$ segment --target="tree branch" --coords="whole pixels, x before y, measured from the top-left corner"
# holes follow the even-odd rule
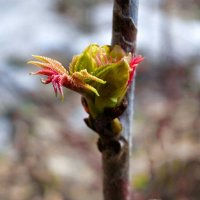
[[[131,149],[131,139],[133,114],[134,94],[134,81],[133,81],[126,95],[126,99],[128,102],[128,106],[124,113],[120,116],[120,120],[122,124],[123,130],[120,136],[116,139],[111,140],[113,145],[105,145],[106,139],[102,141],[102,139],[100,136],[99,147],[101,147],[103,143],[104,149],[102,150],[103,172],[104,173],[103,180],[104,200],[130,200],[129,165],[129,161]],[[112,45],[120,45],[126,52],[130,52],[135,53],[136,45],[137,26],[138,6],[138,0],[114,0],[113,17],[113,26],[112,41]]]

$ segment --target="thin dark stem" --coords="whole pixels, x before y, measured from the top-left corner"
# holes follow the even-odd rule
[[[119,117],[123,127],[123,130],[119,140],[120,147],[118,153],[114,153],[110,148],[102,150],[103,170],[104,175],[103,180],[104,200],[130,200],[129,165],[129,160],[131,148],[131,140],[133,113],[134,91],[134,81],[133,81],[127,93],[126,98],[128,102],[128,106],[124,113]],[[113,26],[112,41],[112,45],[120,45],[126,52],[130,52],[135,53],[136,45],[137,26],[138,4],[138,0],[114,0],[113,19]]]

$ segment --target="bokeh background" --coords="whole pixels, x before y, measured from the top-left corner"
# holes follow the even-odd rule
[[[80,96],[65,89],[65,100],[62,104],[59,98],[55,98],[53,90],[51,85],[45,86],[40,83],[39,77],[29,76],[29,72],[37,70],[35,67],[29,66],[25,63],[31,59],[31,54],[48,56],[57,59],[67,66],[74,54],[79,54],[89,43],[110,44],[111,38],[113,0],[0,0],[0,153],[0,200],[102,200],[101,171],[101,156],[96,147],[97,135],[85,126],[82,119],[87,116],[80,104]],[[200,200],[200,194],[200,0],[140,0],[138,40],[137,44],[139,53],[146,57],[137,72],[135,109],[132,156],[131,161],[131,183],[134,200],[158,199],[167,200]]]

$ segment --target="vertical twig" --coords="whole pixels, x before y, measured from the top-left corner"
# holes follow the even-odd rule
[[[124,113],[121,115],[120,120],[122,124],[123,128],[122,134],[119,140],[119,150],[117,154],[114,154],[110,148],[102,150],[103,170],[104,175],[103,180],[104,200],[130,200],[129,165],[129,160],[131,148],[131,138],[132,128],[133,112],[134,90],[134,81],[133,81],[127,93],[126,97],[128,102],[128,106]],[[136,46],[137,25],[138,5],[138,0],[114,0],[113,19],[113,26],[112,45],[120,45],[126,52],[130,52],[134,53]]]

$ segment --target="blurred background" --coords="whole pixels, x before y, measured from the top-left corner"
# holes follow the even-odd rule
[[[74,54],[79,54],[89,43],[110,44],[111,38],[112,16],[112,0],[9,0],[0,0],[0,17],[1,21],[0,30],[0,200],[102,200],[101,171],[101,156],[96,147],[97,135],[85,126],[83,120],[87,115],[81,106],[79,95],[65,89],[65,100],[62,104],[60,100],[54,96],[52,85],[45,86],[40,83],[39,77],[29,76],[29,72],[36,71],[35,67],[29,66],[25,63],[31,59],[32,54],[48,56],[57,59],[67,66]],[[131,161],[131,183],[134,200],[143,200],[155,198],[165,200],[200,200],[200,194],[200,0],[140,0],[139,16],[138,53],[144,56],[145,60],[138,69],[136,83],[136,95],[132,154]]]

